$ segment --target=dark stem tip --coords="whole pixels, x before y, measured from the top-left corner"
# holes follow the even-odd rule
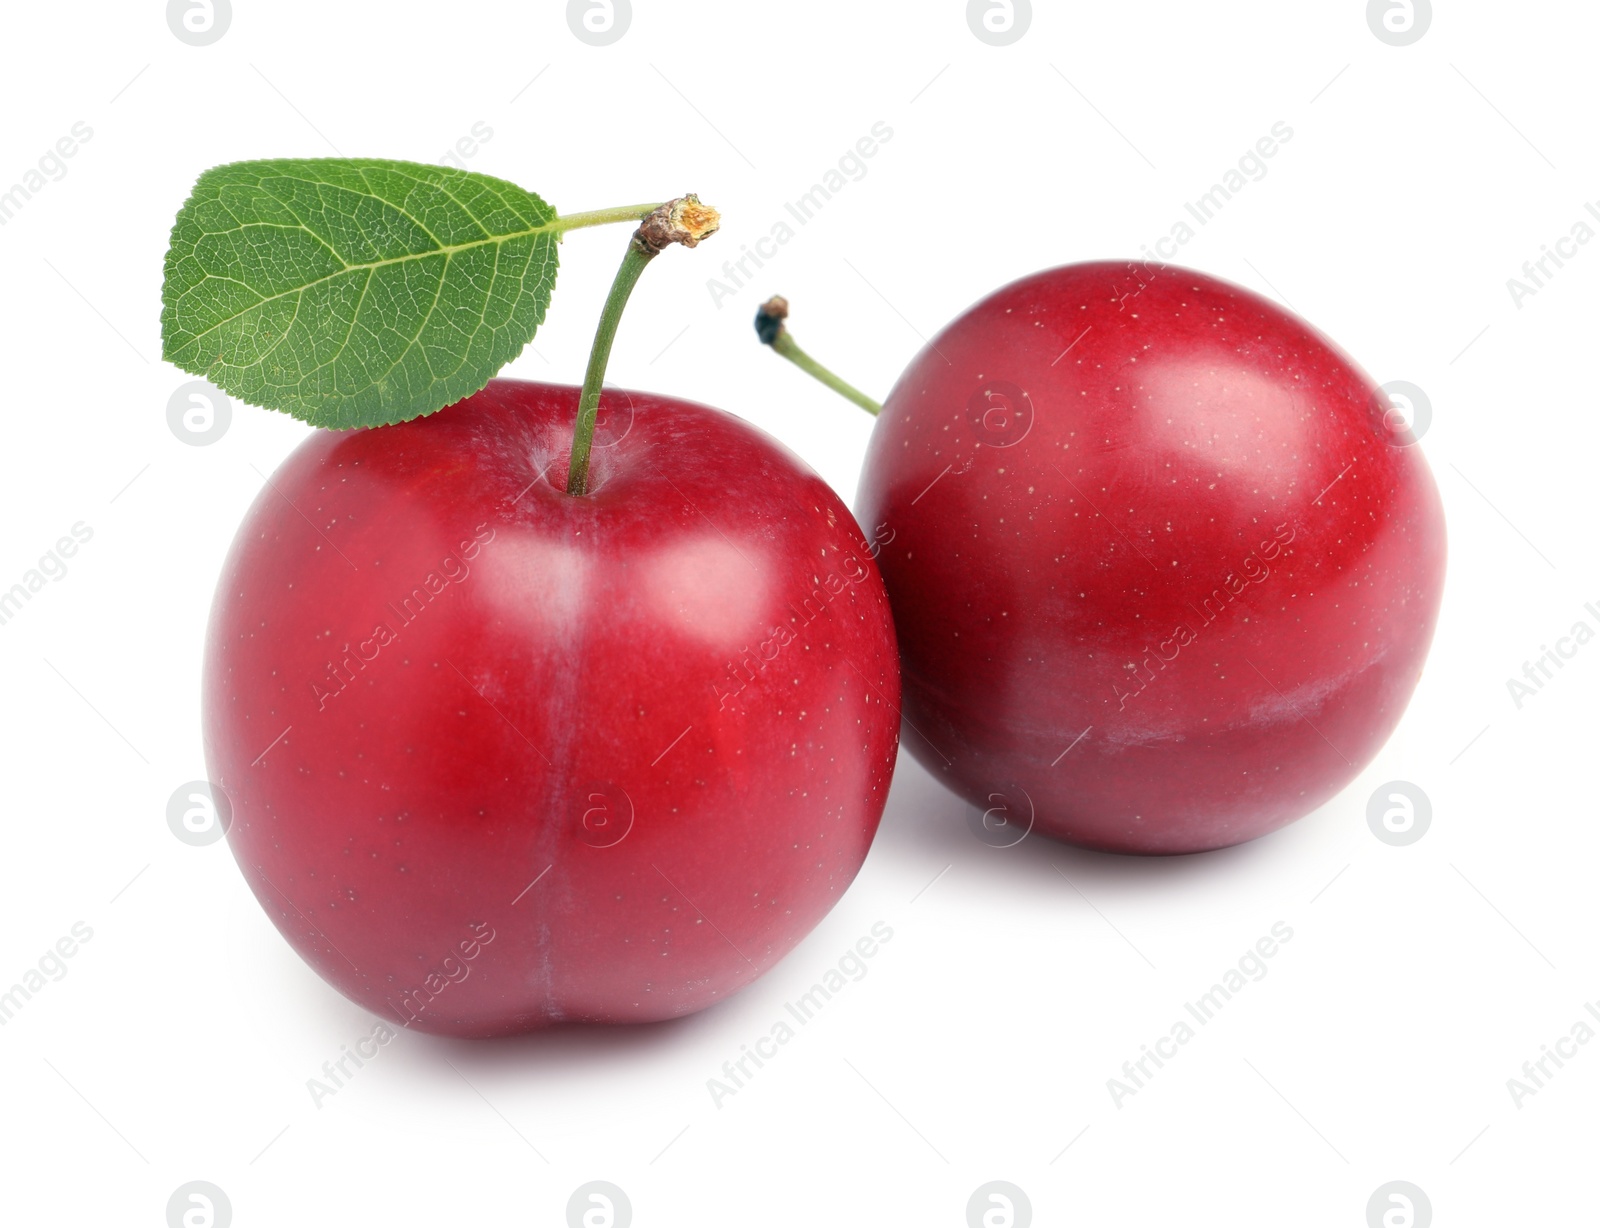
[[[785,330],[784,322],[788,314],[788,304],[786,299],[780,296],[773,296],[759,308],[754,322],[758,337],[762,344],[772,346]]]

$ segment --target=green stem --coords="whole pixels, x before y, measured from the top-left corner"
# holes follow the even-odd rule
[[[874,416],[881,413],[882,405],[819,363],[797,345],[784,323],[788,313],[788,302],[780,297],[773,297],[759,309],[755,323],[758,335],[763,343],[823,384]]]
[[[589,463],[603,381],[618,325],[629,298],[642,273],[657,253],[635,235],[630,243],[604,305],[592,346],[582,389],[566,488],[567,495],[580,496],[586,494]]]
[[[659,207],[661,202],[617,207],[558,216],[554,221],[554,228],[560,233],[575,229],[628,221],[638,222]]]
[[[618,325],[633,289],[648,264],[666,247],[677,243],[691,249],[718,230],[721,218],[714,208],[704,205],[695,194],[688,194],[649,209],[633,235],[603,307],[592,346],[580,398],[566,488],[568,495],[581,496],[587,494],[589,464],[602,386]],[[624,220],[607,214],[624,214],[628,210],[611,210],[585,216],[601,221]]]
[[[771,348],[819,381],[874,416],[881,412],[882,405],[820,364],[801,349],[787,332],[783,332],[773,342]]]

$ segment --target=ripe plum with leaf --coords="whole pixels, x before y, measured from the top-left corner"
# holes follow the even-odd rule
[[[601,388],[619,319],[641,271],[668,245],[694,246],[717,228],[717,213],[693,198],[563,217],[533,193],[479,174],[407,163],[335,159],[237,164],[206,172],[177,221],[167,265],[163,329],[166,357],[236,396],[329,428],[310,435],[267,482],[240,528],[218,584],[204,658],[203,723],[208,768],[233,803],[228,840],[251,889],[289,943],[332,985],[380,1016],[431,1031],[475,1036],[527,1031],[565,1020],[624,1022],[671,1018],[716,1002],[766,970],[818,922],[857,873],[880,817],[897,748],[898,664],[883,583],[844,503],[791,453],[737,417],[666,396]],[[490,378],[531,339],[551,300],[561,236],[586,225],[637,222],[603,312],[582,389]]]

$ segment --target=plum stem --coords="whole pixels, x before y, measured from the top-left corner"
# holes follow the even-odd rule
[[[755,321],[756,332],[763,343],[823,384],[874,416],[881,413],[882,405],[841,378],[819,363],[797,345],[784,324],[788,313],[788,301],[780,296],[772,296],[758,311]]]
[[[566,488],[568,495],[581,496],[587,493],[589,463],[603,382],[618,326],[630,296],[645,268],[666,246],[676,243],[692,248],[719,228],[720,219],[716,210],[703,204],[691,194],[664,203],[649,212],[633,235],[603,307],[591,349],[580,399]]]

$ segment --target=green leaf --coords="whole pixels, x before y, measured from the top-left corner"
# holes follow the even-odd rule
[[[283,411],[317,426],[344,428],[394,423],[430,413],[478,391],[534,337],[555,288],[560,227],[555,210],[537,196],[501,179],[438,166],[372,158],[243,161],[207,170],[178,214],[165,264],[162,321],[163,357],[244,401]]]

